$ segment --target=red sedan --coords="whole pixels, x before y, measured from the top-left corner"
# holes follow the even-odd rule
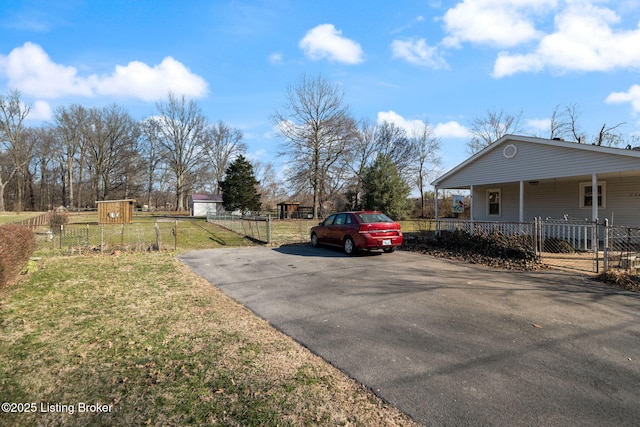
[[[385,252],[392,252],[402,244],[403,238],[400,224],[379,211],[360,211],[356,212],[342,212],[331,215],[318,225],[311,228],[311,244],[315,247],[321,244],[342,247],[346,254],[351,255],[357,250],[364,249],[368,250],[375,249],[381,249]]]

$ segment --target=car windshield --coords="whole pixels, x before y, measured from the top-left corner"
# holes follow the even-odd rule
[[[366,223],[389,222],[395,222],[390,218],[382,213],[363,213],[358,215],[362,223]]]

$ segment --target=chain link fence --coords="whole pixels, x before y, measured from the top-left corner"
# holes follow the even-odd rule
[[[271,222],[272,220],[270,215],[264,216],[250,216],[236,215],[232,213],[225,213],[207,212],[207,222],[215,224],[240,235],[245,236],[259,242],[271,244]]]
[[[498,233],[505,236],[530,236],[529,242],[542,263],[550,267],[583,272],[599,272],[601,268],[605,270],[613,268],[630,270],[640,268],[640,228],[630,227],[610,226],[607,220],[599,223],[592,221],[567,218],[559,219],[537,218],[532,222],[521,223],[503,222],[488,222],[452,219],[438,220],[434,227],[438,231],[462,231],[470,234],[479,233]]]
[[[612,268],[616,268],[628,270],[640,268],[640,228],[625,227],[617,226],[609,226],[605,221],[605,230],[606,230],[604,247],[605,251],[605,269]]]
[[[277,219],[270,215],[250,216],[235,215],[230,213],[209,213],[207,216],[207,221],[225,228],[238,234],[269,245],[276,245],[309,242],[311,227],[318,224],[318,220],[305,218],[297,219]]]
[[[163,222],[159,221],[154,223],[105,224],[72,224],[64,225],[42,232],[36,232],[36,248],[40,251],[61,252],[67,254],[82,254],[112,252],[117,250],[125,252],[175,250],[177,243],[177,221]]]

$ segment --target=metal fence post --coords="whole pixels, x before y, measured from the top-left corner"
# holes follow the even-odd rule
[[[594,240],[592,244],[594,248],[595,252],[595,267],[596,273],[599,273],[599,232],[598,219],[594,220],[594,228],[593,235],[595,235]]]
[[[538,218],[534,216],[532,239],[533,247],[533,251],[536,256],[540,256],[540,252],[538,250]]]
[[[271,244],[272,236],[271,219],[271,215],[268,215],[267,220],[267,244]]]
[[[604,244],[603,253],[603,267],[605,272],[608,270],[609,266],[609,226],[608,220],[609,219],[605,218],[604,223],[604,233],[603,240],[604,238],[603,246]]]
[[[156,245],[156,250],[159,251],[160,249],[159,232],[159,225],[157,221],[155,223]]]

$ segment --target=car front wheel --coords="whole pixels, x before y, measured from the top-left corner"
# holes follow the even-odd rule
[[[311,238],[311,244],[313,247],[317,247],[319,243],[318,242],[318,238],[316,234],[314,233],[312,233]]]
[[[343,246],[344,251],[347,255],[351,255],[354,253],[355,249],[355,245],[353,240],[351,237],[347,237],[344,239]]]

